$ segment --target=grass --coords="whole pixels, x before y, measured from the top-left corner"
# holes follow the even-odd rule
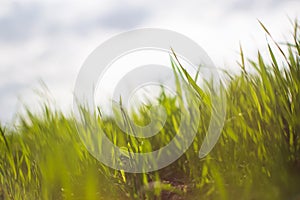
[[[184,70],[174,56],[172,62],[175,71],[178,77],[183,77],[190,86],[194,88],[199,97],[197,106],[201,111],[200,123],[195,140],[185,154],[169,166],[154,172],[144,173],[127,173],[109,168],[99,162],[86,150],[77,133],[77,128],[85,133],[86,141],[93,142],[90,138],[93,128],[102,127],[113,143],[132,152],[150,152],[166,144],[175,136],[180,120],[180,98],[169,96],[163,91],[157,101],[167,110],[167,120],[162,130],[157,135],[147,139],[140,139],[124,134],[122,130],[117,128],[115,119],[122,120],[127,123],[128,114],[121,110],[118,116],[113,117],[103,116],[82,109],[82,117],[89,126],[81,126],[72,115],[68,117],[58,110],[50,109],[50,105],[44,103],[42,114],[32,113],[28,108],[26,116],[19,116],[20,122],[13,130],[0,126],[0,199],[158,199],[296,199],[300,199],[300,62],[300,43],[299,26],[295,20],[294,27],[293,41],[282,45],[274,42],[272,36],[264,25],[262,26],[268,36],[274,43],[267,44],[269,56],[264,58],[259,50],[255,61],[247,59],[241,49],[240,74],[234,76],[227,73],[226,102],[227,115],[220,139],[214,148],[207,157],[200,159],[198,154],[200,146],[207,130],[212,109],[208,91],[198,87],[193,79]],[[136,123],[144,125],[149,123],[149,116],[146,108],[142,107],[137,112],[130,114]],[[247,72],[249,68],[256,69],[253,73]],[[128,160],[129,154],[124,156]],[[179,87],[178,92],[184,89]]]

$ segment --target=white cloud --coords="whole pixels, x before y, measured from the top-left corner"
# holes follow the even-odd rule
[[[27,91],[36,86],[39,79],[44,80],[60,106],[65,109],[72,104],[72,92],[76,77],[81,65],[90,52],[105,40],[119,32],[134,28],[153,27],[170,29],[186,35],[200,44],[218,66],[227,67],[236,66],[235,61],[238,57],[238,49],[240,40],[243,45],[247,55],[253,56],[258,48],[264,47],[265,41],[265,35],[257,22],[258,18],[268,26],[276,39],[284,41],[284,36],[291,28],[287,17],[293,19],[299,14],[300,2],[296,1],[273,0],[253,1],[248,0],[244,1],[235,0],[223,1],[216,0],[190,1],[142,1],[138,0],[114,1],[109,0],[97,1],[29,1],[2,1],[0,8],[0,71],[1,75],[0,84],[1,99],[0,104],[0,121],[8,122],[16,109],[18,96],[26,95],[25,99],[34,99],[34,94]]]

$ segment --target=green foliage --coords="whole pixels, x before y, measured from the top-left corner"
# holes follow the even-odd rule
[[[97,161],[87,150],[77,134],[77,130],[84,132],[84,139],[96,148],[101,149],[101,138],[92,138],[92,133],[97,127],[101,127],[112,142],[129,153],[122,155],[125,161],[130,160],[131,152],[151,152],[169,143],[175,136],[181,119],[180,98],[169,96],[163,90],[157,101],[167,112],[167,120],[159,134],[147,139],[138,139],[125,133],[117,127],[116,119],[125,124],[129,131],[136,131],[131,125],[129,117],[136,123],[142,125],[148,124],[151,117],[148,106],[143,106],[129,115],[123,108],[121,104],[115,107],[116,111],[114,117],[98,115],[81,108],[81,116],[87,124],[76,125],[76,120],[74,116],[67,117],[63,113],[50,109],[49,104],[44,105],[42,115],[35,114],[27,110],[27,117],[20,117],[18,126],[12,131],[0,126],[0,199],[59,199],[169,199],[181,196],[186,199],[296,199],[300,192],[300,70],[300,48],[299,27],[296,20],[294,29],[293,42],[286,44],[286,52],[275,42],[275,49],[268,43],[269,58],[263,58],[259,51],[256,61],[247,60],[241,47],[241,75],[229,75],[226,90],[227,100],[226,104],[227,114],[221,137],[211,153],[206,158],[199,160],[198,153],[202,142],[207,130],[212,111],[210,93],[196,85],[195,81],[178,61],[175,52],[171,63],[178,81],[179,77],[184,78],[198,96],[197,107],[201,110],[200,122],[195,140],[185,154],[169,166],[155,172],[132,174],[111,169]],[[177,89],[180,96],[185,90],[177,83]],[[261,24],[268,36],[274,41],[270,33],[265,26]],[[255,68],[255,74],[247,71],[248,67]]]

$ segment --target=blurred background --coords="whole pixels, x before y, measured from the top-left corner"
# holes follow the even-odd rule
[[[64,111],[69,111],[72,104],[72,93],[76,78],[82,64],[89,54],[100,44],[116,34],[129,30],[148,27],[169,29],[185,35],[197,42],[208,54],[218,67],[234,71],[239,66],[235,63],[239,58],[239,42],[243,47],[247,57],[255,57],[257,48],[264,49],[266,42],[265,34],[257,20],[262,21],[269,29],[277,41],[285,41],[284,33],[291,29],[293,20],[299,15],[300,1],[294,0],[229,0],[225,1],[211,0],[201,0],[181,1],[177,0],[153,1],[127,0],[75,1],[59,1],[55,0],[43,1],[23,0],[25,1],[0,0],[0,121],[7,124],[12,122],[16,114],[20,112],[24,104],[34,110],[38,101],[33,90],[39,87],[42,80],[50,90],[51,97],[58,107]]]

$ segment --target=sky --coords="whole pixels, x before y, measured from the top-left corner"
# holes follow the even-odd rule
[[[25,105],[34,110],[42,99],[37,97],[36,90],[42,88],[41,81],[46,85],[49,91],[47,94],[59,109],[68,112],[72,106],[74,85],[81,66],[90,53],[99,45],[111,37],[122,32],[139,28],[160,28],[172,30],[185,35],[198,43],[207,53],[216,65],[222,68],[234,71],[237,67],[236,62],[239,58],[239,43],[243,46],[246,56],[254,58],[258,48],[264,50],[266,42],[266,35],[260,26],[258,20],[262,21],[269,29],[277,41],[285,41],[292,29],[290,20],[299,17],[300,1],[294,0],[195,0],[186,1],[174,0],[155,1],[129,0],[73,1],[66,1],[0,0],[0,123],[5,124],[13,123],[17,115]]]

